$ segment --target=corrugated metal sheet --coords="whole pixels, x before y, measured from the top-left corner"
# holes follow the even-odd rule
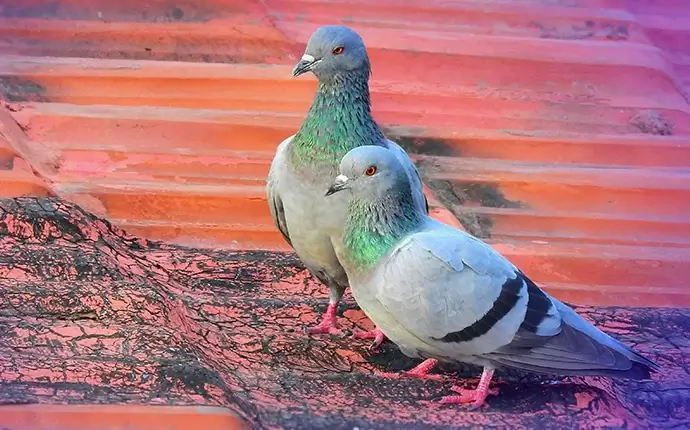
[[[489,242],[560,299],[585,305],[690,306],[690,295],[684,271],[690,261],[690,11],[681,0],[532,0],[452,1],[432,0],[324,1],[311,0],[204,1],[4,0],[0,5],[0,88],[4,101],[0,114],[0,197],[59,195],[137,235],[179,244],[240,249],[289,249],[271,223],[262,188],[275,146],[298,128],[317,87],[314,77],[291,78],[290,71],[313,30],[322,24],[343,23],[359,31],[368,45],[374,73],[371,84],[374,116],[414,157],[434,198],[434,215],[451,223],[453,214],[467,230]]]
[[[3,113],[3,195],[43,195],[53,193],[75,201],[132,232],[177,243],[244,248],[287,248],[270,221],[262,186],[275,145],[297,128],[309,105],[316,84],[313,78],[291,79],[289,71],[312,31],[322,23],[345,22],[360,32],[368,45],[373,64],[372,97],[376,119],[418,159],[425,181],[471,233],[485,238],[561,297],[575,302],[606,304],[690,304],[690,295],[680,268],[690,260],[688,217],[690,206],[690,130],[688,94],[690,79],[690,14],[680,2],[569,1],[453,2],[340,1],[186,2],[150,1],[140,8],[136,2],[26,1],[3,1],[0,45],[6,54],[0,61],[0,84],[16,127]],[[13,160],[17,154],[31,165]]]

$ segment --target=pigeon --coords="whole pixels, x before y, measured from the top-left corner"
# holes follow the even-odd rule
[[[347,217],[339,256],[348,276],[352,293],[357,303],[378,328],[409,357],[426,359],[413,371],[420,375],[440,362],[468,363],[483,366],[483,371],[477,388],[473,390],[452,387],[459,394],[442,398],[443,403],[470,404],[471,409],[482,406],[488,395],[499,393],[489,386],[495,369],[510,368],[530,372],[568,376],[601,376],[639,380],[650,379],[651,372],[660,371],[659,366],[590,324],[571,308],[544,292],[518,268],[489,245],[467,233],[432,219],[415,205],[405,170],[392,151],[381,147],[366,146],[353,149],[342,160],[338,174],[325,192],[326,196],[348,195]]]
[[[330,288],[329,305],[320,324],[307,329],[307,333],[343,334],[336,323],[337,306],[348,285],[347,276],[337,257],[336,251],[345,221],[346,198],[325,199],[324,191],[337,172],[340,161],[349,150],[364,145],[376,146],[390,149],[405,171],[412,189],[414,203],[420,212],[428,213],[428,205],[418,171],[406,152],[394,142],[386,138],[372,116],[368,83],[371,72],[370,63],[363,40],[356,32],[346,26],[332,25],[318,28],[310,38],[304,54],[292,71],[294,78],[310,71],[318,78],[318,89],[306,118],[297,132],[279,144],[270,168],[266,187],[267,199],[275,225],[312,275]],[[377,346],[385,339],[379,329],[368,332],[355,333],[356,338],[374,338],[373,348]]]

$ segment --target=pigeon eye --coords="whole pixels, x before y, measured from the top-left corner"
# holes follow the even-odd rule
[[[377,171],[377,170],[376,166],[372,166],[374,165],[370,166],[366,169],[365,174],[368,176],[373,176]]]
[[[345,49],[341,46],[334,48],[332,51],[334,55],[338,55],[342,53],[344,50]]]

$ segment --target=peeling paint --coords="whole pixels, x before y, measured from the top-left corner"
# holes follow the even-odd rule
[[[491,400],[487,410],[472,412],[435,403],[457,382],[471,385],[479,374],[479,367],[462,365],[443,365],[438,369],[442,380],[389,379],[374,372],[407,370],[416,363],[386,341],[378,352],[368,352],[368,341],[322,336],[307,337],[298,328],[318,317],[313,305],[324,288],[308,278],[293,254],[198,249],[165,244],[132,236],[70,203],[55,199],[18,198],[0,200],[0,276],[3,280],[0,297],[0,403],[130,404],[204,405],[225,407],[255,428],[297,428],[450,429],[474,426],[497,428],[568,428],[590,426],[609,428],[671,427],[687,420],[690,403],[688,332],[690,312],[686,309],[603,307],[577,307],[586,318],[663,366],[665,371],[646,383],[593,378],[557,378],[504,370],[496,375],[501,394]],[[341,323],[350,330],[366,319],[348,295]],[[175,419],[160,415],[155,424]],[[92,421],[105,418],[94,411]]]

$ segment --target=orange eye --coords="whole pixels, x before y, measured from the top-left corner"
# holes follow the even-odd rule
[[[334,55],[338,55],[342,53],[344,50],[345,49],[341,46],[334,48],[332,52],[333,52]]]
[[[373,176],[377,171],[377,170],[376,166],[372,166],[374,165],[370,166],[369,166],[365,172],[366,175],[369,176]]]

